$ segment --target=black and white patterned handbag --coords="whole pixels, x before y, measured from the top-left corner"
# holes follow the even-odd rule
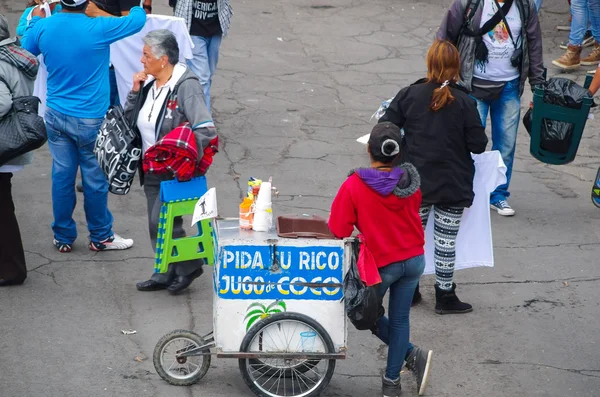
[[[128,193],[130,189],[142,155],[142,150],[141,139],[125,117],[123,109],[119,104],[110,108],[105,117],[98,134],[95,145],[94,152],[101,168],[107,178],[109,185],[109,191],[114,194],[120,195],[124,195]]]

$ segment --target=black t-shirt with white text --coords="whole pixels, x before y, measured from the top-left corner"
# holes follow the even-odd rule
[[[136,6],[140,6],[140,0],[92,0],[100,9],[114,16],[121,16],[123,11],[129,11]]]
[[[211,37],[215,35],[222,34],[222,31],[219,20],[218,11],[217,0],[212,1],[210,0],[193,0],[192,15],[190,34],[194,36]]]

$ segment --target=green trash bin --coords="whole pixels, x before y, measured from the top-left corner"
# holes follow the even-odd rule
[[[576,155],[593,100],[593,98],[584,98],[582,105],[580,109],[573,109],[551,104],[544,103],[544,89],[537,87],[534,93],[531,134],[530,151],[533,157],[544,163],[557,165],[566,164],[572,162]],[[558,121],[562,121],[573,124],[573,133],[567,153],[558,153],[550,152],[541,148],[541,132],[542,120],[544,118]],[[590,85],[592,80],[592,76],[587,76],[584,86],[587,89]]]

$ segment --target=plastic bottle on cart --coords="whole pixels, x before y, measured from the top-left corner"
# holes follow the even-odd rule
[[[239,210],[239,228],[244,229],[251,230],[253,227],[254,209],[255,205],[253,200],[247,197],[245,197],[240,205]]]
[[[260,185],[254,185],[252,189],[252,198],[254,202],[256,202],[259,194],[260,189]]]
[[[272,205],[271,200],[272,187],[270,182],[262,182],[258,196],[255,202],[255,211],[252,229],[255,231],[264,232],[268,231],[271,229],[273,221]]]
[[[251,198],[256,198],[254,197],[253,196],[253,192],[255,187],[259,188],[262,182],[262,180],[254,178],[255,177],[250,177],[248,183],[248,197]]]

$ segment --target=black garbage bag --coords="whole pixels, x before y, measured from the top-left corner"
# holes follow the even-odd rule
[[[589,93],[587,89],[579,85],[573,81],[565,78],[552,78],[544,83],[544,102],[550,104],[575,109],[581,109],[584,98],[589,97]],[[542,118],[540,136],[540,144],[541,148],[550,152],[562,154],[567,152],[571,144],[574,128],[574,124],[562,121],[558,121],[547,118]],[[532,111],[530,108],[523,118],[523,123],[528,131],[531,135]]]
[[[532,108],[529,108],[527,112],[525,114],[523,118],[523,123],[529,135],[531,135],[532,119]]]
[[[343,285],[345,308],[347,316],[357,330],[371,330],[375,329],[377,320],[383,315],[383,310],[382,301],[379,295],[379,285],[370,286],[366,286],[361,279],[358,271],[357,264],[359,252],[359,244],[358,239],[353,244],[352,262],[348,271],[344,279]]]
[[[579,85],[573,81],[565,78],[552,78],[544,83],[544,102],[555,105],[576,109],[580,109],[583,103],[584,97],[589,97],[589,93],[587,89]]]

